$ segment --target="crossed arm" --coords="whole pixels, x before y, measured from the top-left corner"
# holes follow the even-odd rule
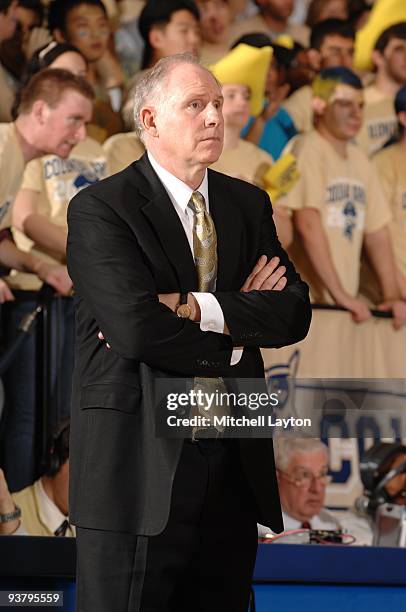
[[[225,375],[229,373],[231,352],[234,346],[280,346],[298,341],[306,335],[310,322],[311,314],[306,285],[299,279],[277,240],[269,203],[264,208],[264,218],[261,228],[264,238],[260,241],[258,257],[263,254],[268,260],[262,259],[243,284],[242,290],[219,292],[214,293],[219,302],[229,329],[229,335],[202,331],[193,321],[178,318],[171,308],[160,302],[156,283],[135,235],[121,217],[105,203],[83,191],[71,201],[68,213],[69,232],[67,258],[69,272],[80,300],[84,300],[95,321],[95,334],[100,328],[113,350],[123,357],[138,360],[156,368],[188,375]],[[287,268],[286,281],[282,280],[284,269],[275,272],[276,261],[269,262],[276,255]],[[284,289],[277,291],[269,290],[279,282],[287,284]],[[258,333],[245,337],[244,328],[250,326]],[[171,301],[178,303],[178,294],[171,294]],[[208,361],[212,370],[200,366]],[[199,314],[196,309],[194,317],[198,320]]]

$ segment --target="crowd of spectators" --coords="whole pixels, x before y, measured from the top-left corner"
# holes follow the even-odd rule
[[[223,85],[225,136],[224,151],[213,169],[256,184],[270,192],[280,240],[309,286],[313,302],[344,307],[358,324],[371,317],[371,308],[391,313],[395,330],[406,325],[406,143],[406,4],[404,0],[196,0],[0,0],[0,287],[0,303],[9,302],[3,310],[2,345],[12,342],[21,318],[36,306],[37,293],[45,281],[66,299],[62,306],[63,340],[59,348],[57,376],[64,378],[64,397],[52,424],[69,415],[69,393],[73,348],[72,284],[66,268],[67,208],[70,198],[79,190],[126,167],[145,152],[133,116],[133,102],[140,76],[164,57],[185,52],[199,57]],[[11,366],[5,376],[7,415],[5,420],[1,459],[12,491],[31,485],[36,475],[34,446],[36,389],[35,342],[31,337],[17,366]]]

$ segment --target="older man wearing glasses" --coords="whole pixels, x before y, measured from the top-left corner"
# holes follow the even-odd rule
[[[308,438],[278,438],[275,445],[275,455],[281,504],[282,508],[285,530],[304,528],[332,530],[340,528],[340,524],[334,516],[323,508],[325,500],[326,487],[330,480],[328,473],[328,448],[320,440]]]
[[[329,530],[340,529],[354,539],[350,543],[363,546],[372,544],[372,531],[370,522],[364,516],[359,516],[354,507],[338,512],[334,515],[323,507],[325,502],[326,488],[332,478],[328,474],[329,458],[327,446],[318,439],[310,438],[279,438],[274,441],[275,458],[280,498],[285,531],[300,529]],[[264,537],[271,532],[268,528],[258,524],[258,536]],[[292,538],[280,541],[293,542]],[[300,538],[297,543],[304,541]]]

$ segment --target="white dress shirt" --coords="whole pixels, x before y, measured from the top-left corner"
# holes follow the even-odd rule
[[[193,211],[188,205],[194,190],[160,165],[148,151],[148,157],[151,164],[162,183],[179,217],[188,240],[191,251],[193,256],[193,237],[194,215]],[[212,293],[204,292],[192,292],[192,293],[199,305],[201,313],[200,328],[203,331],[209,331],[217,333],[224,333],[225,320],[221,307],[218,301]],[[209,212],[208,178],[206,169],[202,184],[195,190],[200,192],[205,200],[207,211]],[[239,363],[243,351],[242,349],[234,349],[231,358],[230,366]]]

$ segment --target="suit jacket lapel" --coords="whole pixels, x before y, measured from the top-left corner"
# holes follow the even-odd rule
[[[239,209],[233,202],[225,191],[224,184],[219,180],[221,175],[209,170],[208,178],[209,184],[209,199],[210,213],[212,217],[216,228],[217,238],[218,266],[216,290],[226,290],[235,289],[235,283],[241,278],[241,270],[245,262],[244,262],[236,255],[242,253],[243,223]]]
[[[146,216],[154,228],[164,251],[171,262],[178,278],[180,291],[184,292],[197,289],[198,284],[195,266],[189,243],[178,215],[164,187],[152,167],[145,153],[142,158],[133,165],[135,169],[142,173],[146,179],[139,188],[147,200],[146,204],[142,207],[142,211]]]

